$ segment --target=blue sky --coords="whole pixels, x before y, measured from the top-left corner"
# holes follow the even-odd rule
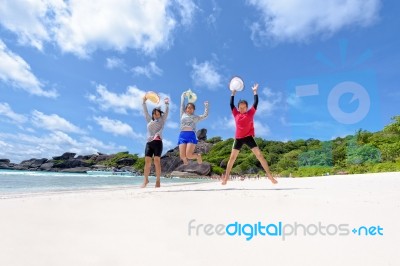
[[[176,146],[179,129],[179,102],[181,93],[190,88],[198,95],[196,114],[202,114],[205,100],[210,101],[210,116],[198,124],[198,129],[207,128],[209,137],[218,136],[226,139],[234,136],[234,125],[229,106],[230,92],[227,87],[230,77],[237,74],[245,80],[245,90],[237,93],[236,100],[245,99],[252,103],[251,85],[258,81],[260,101],[255,120],[256,136],[266,139],[283,141],[313,138],[327,140],[352,134],[360,128],[374,132],[390,122],[391,117],[399,114],[400,91],[399,84],[400,55],[397,50],[400,45],[400,5],[397,1],[361,0],[292,0],[284,1],[262,0],[225,1],[163,0],[130,1],[116,0],[83,1],[43,0],[26,1],[2,0],[0,4],[0,158],[8,158],[15,162],[31,158],[49,158],[68,151],[80,154],[128,152],[143,155],[145,143],[146,125],[141,109],[141,99],[145,92],[151,90],[171,99],[171,111],[164,133],[164,152]]]

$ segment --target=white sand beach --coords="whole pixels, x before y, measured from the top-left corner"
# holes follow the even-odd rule
[[[166,186],[156,189],[152,183],[145,190],[138,187],[80,192],[57,193],[24,197],[4,198],[0,200],[0,264],[9,266],[80,265],[252,265],[400,265],[400,257],[398,253],[400,238],[400,173],[332,176],[305,178],[281,178],[276,186],[265,180],[231,181],[224,187],[219,182]],[[248,241],[244,235],[230,236],[219,228],[235,223],[247,224],[281,224],[285,226],[286,237],[259,234]],[[289,234],[296,224],[299,235]],[[349,231],[364,226],[360,234]],[[308,230],[304,236],[302,225]]]

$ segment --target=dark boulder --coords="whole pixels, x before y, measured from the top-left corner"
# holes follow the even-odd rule
[[[136,160],[132,158],[123,158],[119,160],[118,159],[117,164],[119,166],[132,166],[135,162]]]
[[[199,130],[196,133],[197,139],[199,140],[203,140],[203,141],[207,140],[207,129],[203,128]]]
[[[11,168],[10,164],[10,160],[8,159],[0,159],[0,169],[9,169]]]
[[[210,174],[211,170],[211,164],[207,162],[203,162],[202,164],[198,164],[198,163],[194,161],[190,161],[188,165],[184,165],[182,164],[175,169],[174,171],[193,173],[194,173],[201,176],[205,176]]]
[[[78,159],[70,159],[68,160],[57,162],[54,163],[54,167],[59,168],[68,169],[66,168],[84,167],[90,167],[91,165],[92,164]]]
[[[36,169],[37,169],[44,163],[48,161],[48,159],[46,158],[39,159],[33,158],[31,159],[22,161],[19,165],[21,170]]]
[[[225,169],[227,166],[227,165],[229,158],[228,158],[221,160],[221,161],[219,165],[220,167]]]
[[[89,167],[76,167],[72,168],[68,168],[60,170],[60,172],[77,173],[86,173],[86,172],[91,170],[91,168]]]
[[[0,163],[2,163],[9,164],[10,162],[10,160],[8,159],[0,159]]]
[[[112,158],[114,156],[112,155],[107,155],[103,154],[101,155],[94,155],[89,159],[91,160],[95,163],[97,164],[98,163]]]
[[[75,159],[86,160],[90,160],[93,155],[80,155],[75,158]]]
[[[166,152],[161,158],[160,162],[161,166],[161,170],[163,174],[172,172],[178,165],[182,163],[179,156],[179,148],[177,147],[173,148],[175,149],[171,149]],[[154,172],[154,165],[152,165],[151,171]]]
[[[76,153],[65,152],[64,154],[60,156],[57,156],[51,157],[55,160],[66,160],[73,159],[75,157]]]
[[[49,171],[53,168],[54,164],[53,162],[46,162],[40,166],[39,169],[43,171]]]
[[[198,143],[197,144],[194,152],[197,153],[203,154],[207,154],[211,149],[213,145],[213,144],[205,142],[206,141],[198,141]]]

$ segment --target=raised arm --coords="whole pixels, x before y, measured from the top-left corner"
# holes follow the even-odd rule
[[[257,109],[258,103],[258,96],[257,92],[258,88],[258,84],[256,84],[258,83],[254,84],[252,88],[254,96],[254,101],[253,105],[254,109]]]
[[[162,126],[159,131],[154,134],[154,139],[158,138],[157,137],[161,138],[162,132],[167,118],[169,113],[169,99],[167,98],[164,99],[165,107],[165,111],[162,117]]]
[[[165,107],[165,111],[163,117],[164,122],[167,118],[169,114],[169,99],[167,98],[164,99]]]
[[[208,101],[205,101],[204,103],[205,109],[203,114],[199,116],[198,117],[198,121],[204,120],[204,119],[208,117],[209,109],[209,105]]]
[[[232,110],[235,108],[234,101],[234,97],[236,92],[234,89],[231,94],[230,103],[231,110]]]
[[[184,104],[184,98],[186,94],[186,91],[182,93],[181,98],[180,112],[180,116],[181,118],[184,112],[184,107],[185,109]]]
[[[153,119],[152,118],[148,112],[147,105],[146,106],[146,101],[147,99],[145,95],[143,98],[142,108],[143,106],[143,111],[146,121],[149,122]]]

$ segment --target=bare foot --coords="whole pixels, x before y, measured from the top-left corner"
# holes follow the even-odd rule
[[[268,178],[273,184],[277,184],[278,182],[274,177],[270,176]]]
[[[160,180],[156,180],[155,188],[159,188],[160,186]]]
[[[182,159],[184,165],[188,165],[188,161],[186,157],[185,159]]]
[[[225,175],[223,179],[221,184],[224,185],[226,185],[228,180],[228,177]]]
[[[201,154],[197,154],[197,162],[198,164],[202,164],[202,158]]]
[[[141,188],[145,188],[149,182],[148,178],[147,180],[146,178],[141,186]]]

